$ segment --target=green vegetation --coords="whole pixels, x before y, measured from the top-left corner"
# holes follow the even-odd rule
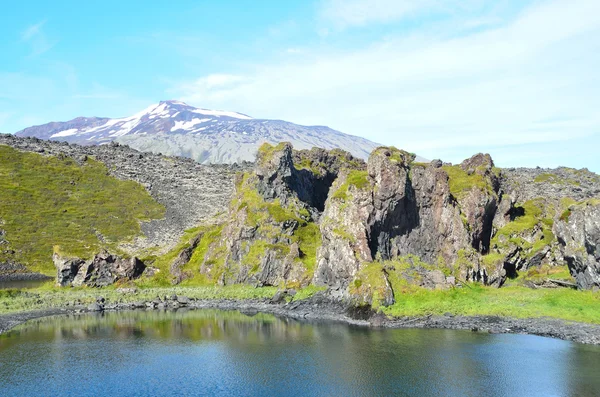
[[[442,169],[444,169],[448,175],[450,192],[456,199],[464,198],[473,188],[477,188],[482,191],[487,191],[492,192],[493,190],[488,181],[478,172],[474,172],[470,174],[459,165],[455,165],[453,166],[443,166]]]
[[[385,297],[386,288],[386,284],[383,265],[381,262],[373,262],[371,263],[364,263],[361,267],[349,289],[349,291],[352,295],[361,300],[359,304],[370,304],[374,309],[378,309],[381,305]]]
[[[529,318],[550,317],[568,320],[600,324],[600,293],[588,291],[578,291],[570,289],[532,289],[514,286],[508,286],[501,288],[484,287],[477,284],[471,284],[466,288],[455,288],[447,290],[428,290],[416,287],[409,292],[395,295],[396,301],[394,305],[380,309],[386,314],[393,316],[409,316],[442,315],[446,313],[469,316],[492,315],[522,318]]]
[[[49,274],[53,274],[52,256],[53,246],[60,246],[61,251],[83,258],[91,257],[103,247],[118,252],[119,244],[129,241],[141,234],[140,221],[163,218],[165,209],[153,200],[146,190],[138,183],[131,181],[122,181],[108,175],[108,170],[102,163],[89,159],[81,166],[69,157],[49,157],[31,153],[23,153],[6,146],[0,146],[0,217],[10,249],[15,251],[14,256],[0,253],[0,261],[11,259],[27,265],[31,270]]]
[[[406,255],[393,260],[370,262],[363,263],[353,282],[350,287],[349,292],[364,303],[369,303],[376,309],[382,305],[387,289],[386,280],[384,274],[385,273],[394,293],[397,294],[414,290],[415,286],[422,281],[423,273],[426,271],[441,270],[445,275],[449,275],[452,269],[446,267],[440,268],[434,265],[421,261],[419,257],[414,255]]]
[[[510,284],[520,285],[526,281],[530,281],[538,283],[544,282],[548,279],[560,280],[572,282],[576,282],[571,275],[568,266],[550,266],[546,264],[538,267],[533,267],[522,273],[514,280],[508,280],[506,285],[512,285]]]
[[[574,179],[568,179],[562,178],[557,175],[549,173],[544,173],[535,177],[534,182],[537,183],[542,183],[559,184],[564,185],[569,184],[579,186],[581,183]]]
[[[309,221],[311,215],[302,204],[291,201],[287,207],[283,207],[279,199],[268,202],[263,199],[254,187],[254,182],[249,174],[244,174],[238,180],[237,193],[229,208],[238,215],[234,219],[245,217],[245,225],[257,228],[255,241],[242,243],[242,256],[240,264],[249,268],[251,274],[259,270],[261,260],[269,250],[275,253],[280,259],[289,254],[291,244],[297,243],[299,251],[298,264],[303,267],[306,280],[310,280],[314,271],[317,250],[321,242],[321,235],[318,225]],[[225,263],[228,252],[222,240],[222,234],[225,224],[203,226],[189,230],[175,248],[166,254],[153,259],[152,265],[161,270],[154,278],[142,282],[144,287],[167,286],[171,284],[170,266],[183,249],[190,247],[192,240],[200,238],[189,261],[181,270],[188,275],[181,286],[200,286],[213,285],[220,280],[226,271],[231,271],[230,267],[237,265],[233,263]],[[290,236],[283,236],[281,226],[285,221],[296,221],[299,225]],[[290,244],[272,243],[283,237],[289,238]],[[202,266],[206,270],[204,275],[199,272]]]
[[[353,170],[348,173],[343,184],[334,192],[333,197],[339,199],[344,200],[348,200],[348,193],[351,185],[352,186],[358,189],[364,189],[369,185],[368,172],[359,170]]]
[[[402,163],[407,165],[413,162],[416,157],[416,154],[405,151],[397,148],[393,146],[386,147],[382,146],[374,149],[373,153],[389,152],[390,154],[389,159],[394,162],[398,163]]]
[[[282,150],[289,144],[285,142],[282,142],[275,146],[265,142],[259,148],[257,154],[257,160],[261,165],[271,160],[274,153]]]
[[[82,287],[78,288],[62,288],[54,287],[53,282],[49,282],[41,288],[26,290],[0,290],[0,314],[64,306],[72,303],[84,305],[94,303],[99,295],[103,296],[108,303],[128,303],[153,300],[157,297],[163,297],[172,295],[185,296],[195,299],[236,299],[241,300],[270,298],[277,292],[277,287],[266,287],[258,288],[248,285],[216,286],[204,286],[184,287],[186,286],[141,288],[135,293],[121,293],[115,286],[99,289]],[[306,291],[299,290],[304,295],[312,295],[317,291],[313,288]]]
[[[496,233],[499,235],[511,236],[520,233],[524,231],[531,230],[542,221],[544,213],[544,206],[543,199],[526,201],[522,206],[525,215],[516,218],[511,222],[510,222]]]
[[[304,169],[309,171],[313,173],[313,174],[317,176],[321,176],[325,173],[326,165],[323,163],[313,163],[310,159],[306,158],[302,158],[300,162],[294,164],[294,168],[298,170]]]
[[[333,234],[342,238],[349,241],[349,242],[356,243],[356,239],[355,236],[349,233],[342,228],[341,227],[337,227],[332,230]]]
[[[514,244],[522,248],[526,257],[531,258],[543,248],[548,246],[555,241],[555,237],[551,230],[554,222],[551,216],[555,208],[546,206],[544,199],[539,199],[529,200],[522,205],[523,215],[516,218],[497,231],[491,241],[491,245],[492,251],[487,255],[483,257],[484,264],[488,266],[497,264],[501,256],[498,251],[508,247],[509,245]],[[524,238],[530,238],[538,235],[541,231],[541,236],[532,243]],[[535,233],[536,227],[539,232]]]

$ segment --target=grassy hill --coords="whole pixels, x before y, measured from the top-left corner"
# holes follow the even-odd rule
[[[132,181],[123,181],[110,176],[105,165],[90,158],[78,163],[70,157],[55,157],[17,151],[10,147],[0,145],[0,230],[4,230],[4,237],[0,237],[0,262],[11,260],[26,265],[30,270],[53,275],[52,254],[55,245],[63,252],[81,257],[90,257],[102,248],[117,249],[119,244],[131,240],[141,234],[140,221],[163,218],[165,208],[156,202],[140,184]]]

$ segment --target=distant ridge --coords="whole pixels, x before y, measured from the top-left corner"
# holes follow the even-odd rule
[[[180,101],[171,100],[159,102],[129,117],[121,118],[81,117],[65,122],[51,122],[43,125],[26,128],[15,134],[21,137],[35,137],[43,139],[62,141],[84,145],[100,145],[115,141],[128,145],[138,150],[192,158],[201,163],[231,163],[245,161],[254,161],[258,147],[265,142],[272,143],[287,141],[291,143],[298,149],[308,149],[316,146],[327,149],[339,148],[347,151],[360,158],[366,159],[372,150],[379,145],[366,139],[346,134],[324,126],[303,126],[279,120],[255,119],[248,115],[237,112],[196,108]]]

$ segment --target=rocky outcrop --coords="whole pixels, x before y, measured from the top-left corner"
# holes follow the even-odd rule
[[[555,192],[558,179],[547,176],[547,170],[530,170],[521,174],[514,170],[504,171],[497,169],[489,155],[478,154],[457,165],[445,164],[438,160],[427,163],[416,162],[413,154],[391,147],[376,148],[366,163],[340,150],[294,150],[290,144],[283,143],[276,146],[264,145],[259,151],[254,170],[237,174],[233,182],[235,189],[231,200],[223,200],[223,214],[210,225],[206,224],[171,256],[166,267],[174,284],[193,278],[220,285],[247,283],[258,286],[271,285],[292,288],[313,284],[327,286],[340,296],[351,297],[361,304],[388,305],[395,301],[394,293],[400,287],[447,288],[470,280],[500,287],[507,278],[540,266],[568,266],[581,288],[598,286],[597,223],[600,216],[593,205],[583,205],[576,199],[594,196],[599,180],[587,171],[557,171],[558,176],[573,175],[573,185],[565,190],[578,193],[575,200]],[[95,285],[116,281],[118,272],[105,258],[103,267],[110,270],[101,272],[93,265],[80,261],[62,261],[58,268],[62,285]]]
[[[497,177],[492,173],[493,164],[488,156],[478,155],[466,161],[457,169],[442,167],[438,162],[414,165],[414,155],[397,149],[381,147],[375,150],[369,158],[367,170],[363,175],[358,172],[342,174],[334,184],[335,192],[327,199],[321,227],[324,242],[319,250],[315,283],[345,288],[363,264],[376,260],[389,261],[408,255],[415,255],[425,262],[440,263],[450,268],[458,261],[460,251],[473,250],[480,255],[486,253],[498,198],[497,194],[498,186]],[[454,182],[458,187],[453,189],[453,178],[475,179],[480,183],[462,186],[462,182]],[[464,273],[473,274],[471,267],[475,266],[475,275],[480,272],[477,262],[464,262]],[[477,277],[488,283],[499,283],[502,276],[501,266],[493,272],[499,274],[497,278]]]
[[[254,172],[240,175],[236,182],[236,193],[230,205],[227,221],[220,225],[218,233],[211,235],[204,233],[198,244],[207,247],[200,260],[199,273],[213,282],[223,285],[239,283],[248,283],[261,286],[267,285],[304,286],[312,282],[316,252],[321,239],[317,223],[333,182],[342,168],[365,168],[365,163],[340,150],[329,152],[317,149],[294,152],[290,144],[283,143],[277,146],[264,145],[260,150]],[[188,255],[183,250],[178,257],[185,260]],[[173,271],[176,280],[178,275]]]
[[[106,252],[101,252],[93,257],[90,261],[77,258],[70,258],[64,257],[57,253],[53,254],[53,261],[57,271],[57,285],[64,287],[67,286],[74,286],[76,287],[84,285],[92,287],[103,287],[114,284],[116,281],[137,279],[143,272],[146,266],[137,258],[124,258],[113,255]]]
[[[576,280],[579,289],[600,289],[600,200],[593,200],[582,204],[572,206],[564,212],[559,222],[554,226],[558,240],[564,251],[564,257],[572,274]]]

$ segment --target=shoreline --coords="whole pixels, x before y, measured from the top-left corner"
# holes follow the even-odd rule
[[[98,305],[52,308],[4,314],[0,315],[0,334],[4,334],[13,328],[30,320],[51,316],[136,310],[158,310],[175,311],[181,308],[192,310],[212,309],[227,310],[236,310],[251,317],[259,312],[300,321],[327,322],[337,322],[360,327],[396,329],[403,328],[430,328],[464,330],[495,334],[501,333],[512,334],[524,334],[555,338],[578,343],[600,345],[600,325],[568,321],[551,318],[515,318],[495,316],[475,316],[433,315],[417,317],[400,317],[390,318],[381,313],[376,313],[368,309],[347,306],[341,302],[322,297],[314,297],[303,300],[287,303],[277,303],[270,300],[233,300],[221,299],[181,300],[186,303],[174,301],[161,306],[152,301],[108,305],[100,310]]]

